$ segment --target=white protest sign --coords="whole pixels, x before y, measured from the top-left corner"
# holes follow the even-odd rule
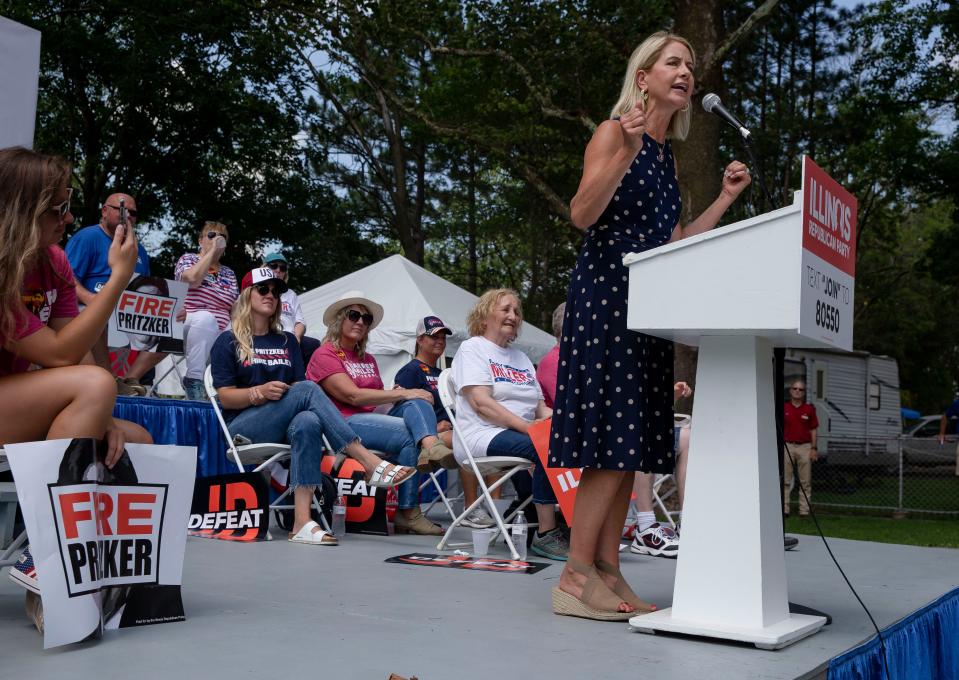
[[[102,465],[104,446],[91,439],[60,440],[5,445],[28,535],[44,608],[44,648],[80,641],[108,629],[184,620],[180,591],[184,551],[196,469],[196,447],[127,444],[124,454],[111,470]]]
[[[124,347],[128,345],[138,351],[147,350],[182,353],[183,322],[176,317],[181,316],[189,286],[183,282],[148,276],[134,276],[120,297],[110,318],[108,343],[109,347]]]

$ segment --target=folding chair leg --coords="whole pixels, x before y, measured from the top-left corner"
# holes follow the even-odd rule
[[[438,480],[435,473],[431,473],[430,478],[438,493],[438,497],[443,503],[451,519],[452,520],[456,518],[456,514],[452,507],[450,501]],[[438,500],[434,499],[430,504],[424,514],[429,512]]]
[[[516,467],[511,470],[501,477],[492,485],[488,487],[481,474],[477,474],[477,482],[480,488],[477,500],[465,509],[463,513],[452,522],[437,547],[438,550],[444,550],[454,528],[476,507],[482,502],[486,503],[491,515],[495,521],[499,532],[503,537],[508,547],[513,560],[519,560],[519,555],[503,520],[492,501],[491,492],[503,484],[522,468]]]
[[[322,529],[328,532],[332,533],[332,530],[326,519],[315,493],[313,493],[311,506],[316,510],[319,517],[319,523]]]
[[[656,506],[661,510],[662,514],[673,529],[675,529],[676,525],[670,513],[665,506],[663,497],[659,495],[658,490],[662,485],[662,483],[672,475],[670,475],[662,478],[653,484],[652,493],[653,500]],[[671,494],[667,494],[668,497]]]
[[[0,567],[10,566],[16,563],[20,550],[27,542],[27,533],[25,528],[11,543],[7,548],[0,552]]]

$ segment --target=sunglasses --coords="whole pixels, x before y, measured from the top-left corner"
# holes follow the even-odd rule
[[[227,239],[226,235],[215,231],[207,232],[206,237],[211,240],[213,240],[219,237],[224,237],[222,238]],[[136,216],[132,212],[131,215]]]
[[[803,388],[798,388],[794,387],[789,389],[792,391],[805,392],[805,389]]]
[[[138,210],[134,209],[127,208],[126,210],[128,215],[133,218],[137,218],[138,214]],[[106,206],[114,209],[120,211],[121,210],[120,206],[116,206],[111,204],[106,204]]]
[[[284,263],[276,262],[270,262],[267,266],[273,270],[277,270],[284,273],[288,271],[288,265]]]
[[[272,295],[275,299],[279,297],[276,291],[276,287],[273,285],[265,283],[260,283],[255,285],[254,284],[254,289],[262,296]]]
[[[351,322],[355,323],[362,319],[363,323],[367,326],[372,325],[374,318],[372,314],[368,313],[362,313],[357,310],[350,310],[346,312],[346,318]]]
[[[55,206],[50,207],[49,210],[55,212],[60,219],[64,219],[66,215],[70,212],[72,194],[74,189],[68,187],[67,192],[67,199],[63,202]]]

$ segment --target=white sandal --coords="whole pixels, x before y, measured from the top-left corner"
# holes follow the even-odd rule
[[[412,479],[415,475],[415,469],[391,463],[383,459],[376,467],[371,474],[368,480],[370,486],[387,488],[392,487],[396,487]],[[398,481],[395,479],[407,471],[411,471],[404,477]]]
[[[301,543],[313,545],[330,546],[338,545],[338,540],[334,535],[320,528],[319,532],[313,530],[320,527],[316,522],[311,520],[302,526],[300,530],[295,534],[290,534],[288,540],[295,543]]]

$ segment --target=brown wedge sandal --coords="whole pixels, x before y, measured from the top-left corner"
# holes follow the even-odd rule
[[[583,587],[582,598],[577,598],[556,586],[552,590],[552,604],[554,613],[558,615],[574,616],[588,619],[606,621],[626,621],[639,613],[618,611],[619,605],[625,601],[606,586],[596,569],[591,565],[580,564],[571,559],[566,564],[575,572],[587,575],[587,580]]]
[[[613,592],[636,609],[634,614],[638,615],[652,612],[657,610],[656,605],[647,602],[638,597],[626,581],[619,568],[607,562],[601,561],[595,563],[596,570],[604,574],[616,577],[616,582],[612,589]]]

